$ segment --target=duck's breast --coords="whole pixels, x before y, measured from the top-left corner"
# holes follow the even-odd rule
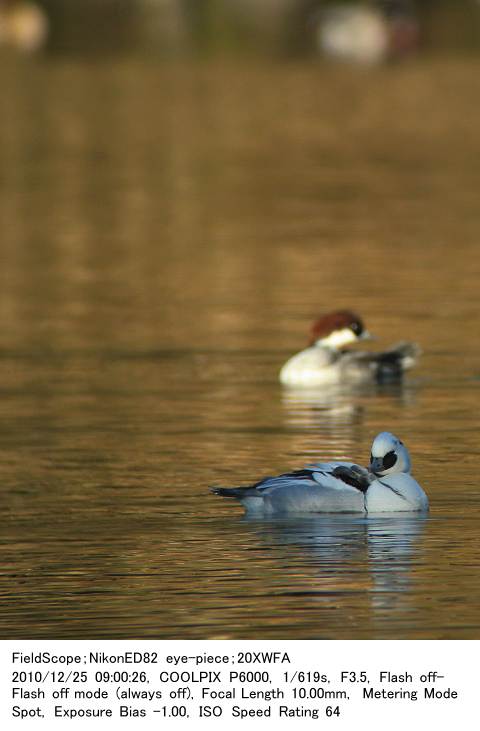
[[[407,473],[399,473],[375,480],[368,488],[365,502],[366,508],[369,513],[376,512],[395,512],[418,511],[427,511],[429,506],[427,497],[424,491],[412,476]]]
[[[280,372],[280,380],[284,385],[303,386],[320,385],[324,383],[333,383],[338,381],[340,376],[340,372],[336,364],[338,357],[338,353],[330,349],[316,346],[313,346],[298,353],[288,360],[282,368]]]

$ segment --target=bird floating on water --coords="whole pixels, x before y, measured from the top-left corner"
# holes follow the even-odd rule
[[[422,488],[411,475],[411,460],[407,449],[401,440],[389,432],[382,432],[375,437],[372,445],[370,463],[368,469],[350,462],[320,463],[274,477],[268,477],[250,486],[227,488],[220,487],[212,488],[214,494],[240,501],[247,513],[264,515],[288,513],[371,513],[428,511],[428,499]]]
[[[384,352],[355,351],[343,350],[345,346],[371,337],[360,318],[350,310],[341,310],[325,314],[315,322],[311,331],[311,345],[290,358],[281,369],[279,376],[281,383],[290,386],[317,386],[341,383],[355,384],[369,382],[377,383],[397,381],[401,379],[404,371],[414,366],[420,353],[420,347],[413,343],[401,341]]]

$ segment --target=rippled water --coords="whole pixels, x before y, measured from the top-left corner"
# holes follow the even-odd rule
[[[3,637],[110,638],[461,638],[480,637],[480,581],[478,448],[480,371],[479,313],[480,153],[479,61],[438,59],[378,70],[359,71],[305,63],[207,66],[44,62],[38,66],[5,64],[0,71],[6,105],[0,120],[0,213],[2,224],[0,281],[1,583],[0,629]],[[247,520],[239,507],[209,494],[208,485],[241,483],[315,460],[350,458],[366,463],[372,437],[383,428],[398,432],[411,449],[415,475],[431,497],[430,516],[324,516]],[[276,378],[287,356],[304,346],[312,316],[345,305],[360,311],[381,347],[403,338],[417,340],[425,354],[404,385],[349,391],[283,391]]]

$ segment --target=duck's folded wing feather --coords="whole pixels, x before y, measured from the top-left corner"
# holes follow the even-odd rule
[[[367,470],[357,465],[341,465],[334,468],[332,473],[335,478],[363,493],[365,493],[375,477]]]
[[[392,346],[386,351],[342,351],[342,367],[346,374],[352,373],[360,366],[368,368],[380,378],[389,376],[401,375],[403,371],[410,369],[416,364],[421,353],[420,347],[415,343],[403,341]]]
[[[305,468],[303,469],[297,470],[279,475],[274,477],[268,477],[255,484],[253,487],[261,494],[265,494],[266,491],[270,492],[281,487],[292,487],[297,485],[304,486],[315,486],[316,484],[314,477],[315,473],[315,470],[310,468]]]
[[[365,492],[369,483],[365,485],[367,471],[357,465],[353,465],[349,463],[331,463],[323,465],[314,466],[272,477],[266,478],[254,486],[258,493],[267,495],[280,488],[294,490],[309,488],[329,490],[345,492]]]
[[[225,497],[230,497],[245,501],[260,499],[267,510],[282,511],[295,511],[356,512],[364,510],[364,494],[368,486],[367,481],[368,470],[351,463],[325,463],[271,477],[267,477],[250,486],[229,488],[214,488],[212,492]]]

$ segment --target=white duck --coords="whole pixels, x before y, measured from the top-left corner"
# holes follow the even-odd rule
[[[338,61],[344,61],[359,65],[374,65],[393,60],[397,61],[412,55],[418,48],[420,40],[420,28],[413,3],[409,0],[373,0],[368,3],[329,2],[322,5],[322,10],[313,16],[313,24],[316,29],[316,45],[325,56]]]
[[[282,513],[341,512],[368,513],[428,511],[428,497],[410,473],[411,465],[409,453],[401,440],[389,432],[382,432],[376,436],[372,444],[370,465],[368,469],[352,463],[334,462],[314,465],[275,477],[268,477],[251,486],[231,488],[213,488],[213,494],[239,499],[247,512],[263,514]]]
[[[311,345],[290,358],[281,369],[279,376],[280,380],[284,385],[309,387],[339,383],[386,382],[401,380],[404,371],[414,366],[420,353],[420,349],[416,344],[402,341],[383,352],[342,350],[345,346],[371,337],[360,318],[350,310],[339,310],[324,315],[315,322],[311,331]]]

